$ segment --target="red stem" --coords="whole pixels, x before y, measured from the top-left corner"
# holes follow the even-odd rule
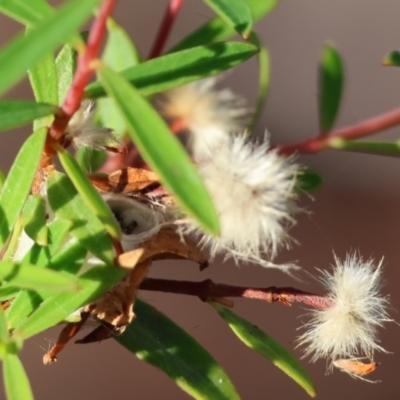
[[[329,147],[329,141],[336,139],[352,140],[365,137],[400,124],[400,108],[398,108],[388,112],[371,118],[354,125],[336,130],[326,134],[321,134],[314,138],[310,138],[300,142],[280,147],[279,152],[282,154],[305,153],[314,154]]]
[[[222,284],[217,284],[208,279],[200,282],[170,280],[150,278],[148,278],[141,282],[140,289],[144,290],[158,291],[170,293],[183,294],[197,296],[204,300],[212,298],[237,297],[262,300],[271,303],[279,301],[286,305],[296,302],[300,302],[319,309],[326,309],[333,306],[333,301],[326,297],[306,292],[290,287],[279,288],[275,287],[261,288],[252,288],[233,286]]]
[[[50,135],[55,141],[59,141],[62,137],[70,119],[80,106],[85,87],[94,71],[92,63],[96,58],[106,31],[106,23],[108,18],[111,14],[116,4],[116,0],[104,0],[99,10],[98,16],[94,21],[91,27],[86,48],[84,52],[79,54],[76,72],[71,86],[61,108],[62,113],[56,117],[50,129]]]
[[[149,58],[150,59],[154,58],[160,55],[163,49],[172,27],[175,20],[185,0],[170,0],[168,7],[166,11],[158,32],[154,43],[150,53]]]

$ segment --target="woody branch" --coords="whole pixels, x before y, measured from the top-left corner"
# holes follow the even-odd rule
[[[263,300],[269,303],[277,302],[281,302],[286,305],[291,305],[292,303],[299,302],[318,309],[323,309],[330,308],[333,304],[333,300],[323,296],[312,293],[306,292],[290,287],[285,287],[279,288],[274,286],[266,288],[252,287],[241,287],[215,283],[209,279],[199,282],[170,280],[151,278],[146,278],[140,285],[141,290],[157,291],[169,293],[182,294],[200,297],[204,301],[211,298],[237,297],[242,298]]]
[[[297,143],[281,146],[278,151],[282,154],[291,154],[295,153],[308,154],[312,154],[317,153],[329,147],[336,139],[349,140],[353,140],[368,136],[390,128],[400,124],[400,107],[386,113],[378,115],[353,125],[332,131],[326,134],[320,134],[319,136],[301,141]]]

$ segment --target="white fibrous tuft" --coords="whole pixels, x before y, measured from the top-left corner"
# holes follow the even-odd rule
[[[210,147],[211,157],[204,162],[199,162],[197,166],[214,203],[219,217],[221,232],[218,238],[202,231],[200,243],[210,249],[211,256],[218,254],[223,254],[236,260],[251,261],[268,266],[276,266],[266,261],[263,264],[261,256],[268,256],[270,260],[275,256],[279,247],[289,239],[287,232],[288,227],[294,223],[292,215],[297,211],[295,185],[295,181],[299,168],[291,158],[286,158],[278,154],[277,150],[270,150],[267,142],[259,145],[248,141],[242,134],[241,136],[231,136],[224,146]],[[197,227],[197,233],[201,228]]]
[[[243,132],[250,121],[252,110],[247,106],[244,98],[235,94],[229,89],[217,90],[216,85],[218,78],[213,77],[190,83],[155,96],[154,103],[162,116],[173,125],[189,132],[189,147],[195,159],[207,158],[209,145],[214,147],[227,139],[229,133]]]
[[[84,100],[82,103],[80,108],[75,113],[69,122],[66,132],[66,138],[74,143],[78,147],[88,147],[96,149],[105,149],[118,148],[122,144],[112,135],[112,130],[98,126],[94,123],[95,111],[95,103],[90,100]]]
[[[382,267],[382,260],[377,267],[372,259],[365,261],[355,253],[348,255],[343,262],[336,258],[336,263],[332,272],[322,271],[319,280],[327,290],[327,298],[332,300],[332,306],[328,308],[311,312],[312,318],[304,327],[307,331],[297,339],[299,344],[306,346],[305,355],[312,355],[312,362],[325,357],[330,363],[330,369],[340,361],[340,365],[344,364],[343,359],[353,360],[362,357],[366,357],[373,361],[374,350],[385,351],[377,342],[377,329],[383,326],[384,322],[390,321],[387,310],[389,306],[388,299],[380,294]]]

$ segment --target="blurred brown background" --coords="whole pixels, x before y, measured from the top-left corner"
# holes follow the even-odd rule
[[[275,144],[294,142],[317,133],[317,63],[321,47],[327,40],[335,43],[344,57],[347,74],[345,93],[337,126],[344,126],[399,106],[400,69],[380,67],[380,62],[388,51],[400,48],[400,3],[389,0],[348,1],[344,0],[280,0],[276,9],[255,28],[268,47],[272,61],[272,83],[268,103],[256,131],[261,135],[268,128]],[[385,258],[385,294],[390,294],[393,306],[392,317],[399,320],[396,309],[400,309],[399,280],[399,242],[400,232],[398,215],[400,195],[399,175],[400,161],[395,158],[326,151],[316,156],[299,157],[301,162],[320,171],[324,177],[324,185],[311,197],[303,196],[302,205],[309,212],[299,216],[297,225],[290,233],[301,243],[288,252],[281,252],[279,262],[295,260],[307,271],[314,275],[314,267],[327,268],[333,260],[332,252],[343,258],[347,250],[358,249],[366,257]],[[56,338],[60,328],[55,328],[26,342],[22,355],[37,398],[41,400],[64,399],[185,399],[190,398],[162,373],[139,360],[112,340],[92,345],[71,345],[60,355],[58,364],[44,367],[41,358]],[[219,319],[213,310],[195,298],[142,292],[139,296],[167,314],[194,336],[224,367],[243,399],[308,399],[302,389],[269,362],[242,345]],[[376,354],[376,360],[382,364],[370,378],[383,381],[377,384],[357,381],[338,371],[325,377],[326,364],[322,361],[312,364],[302,360],[315,381],[318,397],[322,399],[400,399],[400,327],[392,322],[380,334],[382,345],[393,354]],[[320,290],[309,276],[303,274],[304,283],[298,283],[280,272],[255,266],[237,266],[216,262],[201,274],[194,265],[176,262],[153,266],[151,276],[198,280],[209,277],[217,282],[245,285],[286,286],[292,285],[305,290]],[[266,331],[299,356],[301,352],[292,348],[305,310],[298,306],[287,308],[279,304],[270,305],[255,301],[236,300],[235,311]],[[117,21],[127,29],[143,54],[147,54],[166,5],[166,0],[120,1],[115,16]],[[170,38],[171,45],[211,17],[213,13],[199,0],[187,1]],[[246,95],[254,103],[258,67],[254,58],[233,72],[223,83]],[[1,134],[0,167],[7,170],[28,130],[24,129]],[[4,43],[22,27],[0,15],[0,42]],[[29,88],[24,82],[7,96],[15,99],[30,98]],[[400,127],[379,135],[383,139],[397,139]]]

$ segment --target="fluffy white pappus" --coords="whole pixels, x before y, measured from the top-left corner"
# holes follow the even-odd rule
[[[281,245],[288,242],[289,237],[287,233],[288,227],[295,222],[292,216],[298,209],[295,203],[296,193],[294,189],[296,176],[300,167],[294,163],[292,158],[287,158],[278,154],[277,150],[270,150],[268,142],[258,144],[249,142],[246,137],[242,136],[232,136],[225,146],[210,148],[211,158],[207,161],[198,163],[198,169],[212,198],[219,217],[221,233],[218,237],[202,232],[201,244],[209,248],[212,256],[219,254],[224,254],[237,260],[256,262],[266,266],[277,266],[261,259],[262,254],[272,260]],[[196,232],[201,232],[198,226]]]
[[[332,300],[332,307],[320,310],[313,310],[311,314],[312,318],[304,327],[307,331],[298,338],[298,344],[306,346],[305,351],[305,356],[312,355],[312,362],[325,357],[330,363],[330,371],[336,360],[348,359],[348,360],[366,357],[373,361],[374,350],[385,351],[377,342],[378,327],[382,327],[385,322],[390,321],[387,310],[389,306],[388,298],[380,294],[382,270],[382,260],[377,266],[372,259],[365,261],[355,253],[346,255],[345,261],[341,261],[335,257],[335,265],[332,272],[326,271],[321,271],[322,276],[318,278],[327,291],[326,297]]]
[[[95,102],[91,100],[84,100],[82,103],[80,108],[75,113],[69,122],[66,132],[66,137],[74,143],[78,147],[88,147],[96,149],[104,149],[120,147],[120,142],[112,135],[112,130],[98,126],[94,123],[95,111]]]
[[[244,98],[235,94],[229,89],[217,90],[216,85],[219,79],[214,77],[193,82],[155,96],[154,104],[164,118],[173,124],[175,123],[189,132],[189,147],[195,159],[200,159],[208,156],[208,146],[214,147],[221,142],[225,142],[231,132],[243,132],[250,121],[252,109],[247,106]]]
[[[152,237],[164,226],[169,224],[168,217],[164,210],[155,204],[149,203],[144,204],[138,201],[133,198],[122,195],[114,194],[105,194],[103,198],[113,213],[121,228],[122,233],[121,242],[122,247],[125,252],[135,249],[142,242]]]

